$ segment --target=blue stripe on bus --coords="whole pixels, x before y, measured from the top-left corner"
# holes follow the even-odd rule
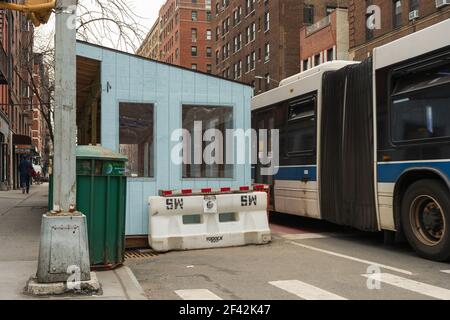
[[[296,166],[294,167],[279,167],[278,173],[275,175],[275,179],[278,180],[301,180],[306,178],[310,181],[316,181],[317,179],[317,170],[316,166]]]
[[[450,161],[446,162],[422,162],[418,161],[418,162],[389,163],[379,163],[377,167],[378,167],[378,182],[383,183],[395,183],[404,171],[410,168],[433,168],[441,172],[450,178]]]

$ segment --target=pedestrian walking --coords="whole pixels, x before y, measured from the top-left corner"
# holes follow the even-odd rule
[[[20,182],[20,186],[22,189],[22,193],[25,194],[25,191],[28,195],[29,193],[30,185],[30,181],[34,171],[31,161],[27,158],[23,157],[19,165]]]

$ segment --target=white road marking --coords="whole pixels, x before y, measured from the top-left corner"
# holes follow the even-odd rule
[[[450,270],[439,270],[443,273],[445,273],[450,274]]]
[[[306,300],[348,300],[345,298],[337,295],[319,288],[297,280],[287,280],[283,281],[273,281],[268,283],[288,292],[298,296],[299,297]]]
[[[369,265],[374,265],[379,267],[385,269],[408,275],[413,275],[413,273],[407,270],[402,269],[382,264],[372,261],[362,259],[346,255],[331,251],[322,249],[315,247],[295,242],[291,241],[290,242],[291,244],[308,249],[327,254],[346,259],[358,262]]]
[[[420,282],[408,279],[387,273],[381,273],[377,275],[377,279],[382,282],[404,289],[415,292],[420,294],[425,295],[438,299],[446,300],[450,300],[450,290],[444,288],[438,287]],[[374,274],[363,274],[364,277],[369,278]]]
[[[210,291],[206,289],[191,289],[187,290],[176,290],[175,293],[184,300],[222,300],[221,298]]]
[[[280,236],[283,238],[289,240],[301,240],[314,239],[318,239],[327,238],[331,236],[326,234],[312,233],[304,233],[302,234],[284,234]]]

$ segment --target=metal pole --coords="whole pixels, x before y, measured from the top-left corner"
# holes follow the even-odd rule
[[[53,196],[53,210],[57,212],[73,212],[76,207],[76,92],[76,42],[75,13],[77,0],[58,0],[56,4],[55,53],[55,98],[54,141],[54,158],[53,177],[54,181]]]
[[[43,215],[41,227],[41,239],[39,253],[38,269],[36,274],[37,284],[30,281],[27,286],[29,292],[33,292],[35,285],[38,291],[53,294],[52,287],[42,287],[41,284],[61,282],[65,282],[74,277],[76,281],[86,281],[91,280],[86,216],[79,212],[75,212],[76,196],[76,30],[75,25],[77,0],[58,0],[56,5],[55,60],[55,131],[53,181],[54,179],[53,204],[54,210],[48,214]]]

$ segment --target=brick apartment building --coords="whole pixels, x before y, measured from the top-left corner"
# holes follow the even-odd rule
[[[214,50],[213,73],[228,78],[251,84],[255,87],[255,95],[278,86],[279,81],[300,71],[300,53],[299,32],[303,26],[313,24],[330,13],[338,6],[345,6],[346,1],[306,0],[213,0],[213,24]]]
[[[349,55],[351,60],[362,60],[369,56],[374,48],[395,40],[444,20],[450,18],[450,5],[446,4],[450,1],[422,0],[349,0],[349,38],[350,46]],[[381,29],[369,30],[366,26],[367,15],[366,10],[371,5],[377,5],[381,11]],[[437,5],[439,2],[442,6]]]
[[[46,174],[49,164],[49,156],[51,141],[48,127],[48,123],[43,114],[44,111],[48,118],[48,109],[50,101],[49,82],[49,78],[48,71],[44,62],[44,56],[40,53],[34,53],[33,70],[33,78],[36,89],[33,96],[33,118],[31,130],[32,144],[35,149],[36,162],[39,162]]]
[[[160,32],[159,55],[159,60],[168,63],[174,64],[204,72],[211,72],[212,68],[212,41],[211,18],[211,0],[167,0],[165,4],[161,7],[159,14]]]
[[[159,53],[160,55],[160,24],[159,19],[157,19],[144,40],[139,48],[136,52],[136,54],[150,59],[156,60],[160,60]]]
[[[303,27],[300,33],[300,52],[301,70],[302,72],[310,68],[321,64],[325,62],[336,60],[348,60],[349,40],[348,9],[338,8],[324,18],[309,26]]]
[[[30,87],[31,77],[28,66],[33,65],[33,27],[24,14],[10,10],[0,10],[0,190],[6,190],[19,187],[18,164],[23,153],[32,154],[32,147],[31,128],[33,120],[33,91]],[[11,2],[21,2],[17,0]]]

